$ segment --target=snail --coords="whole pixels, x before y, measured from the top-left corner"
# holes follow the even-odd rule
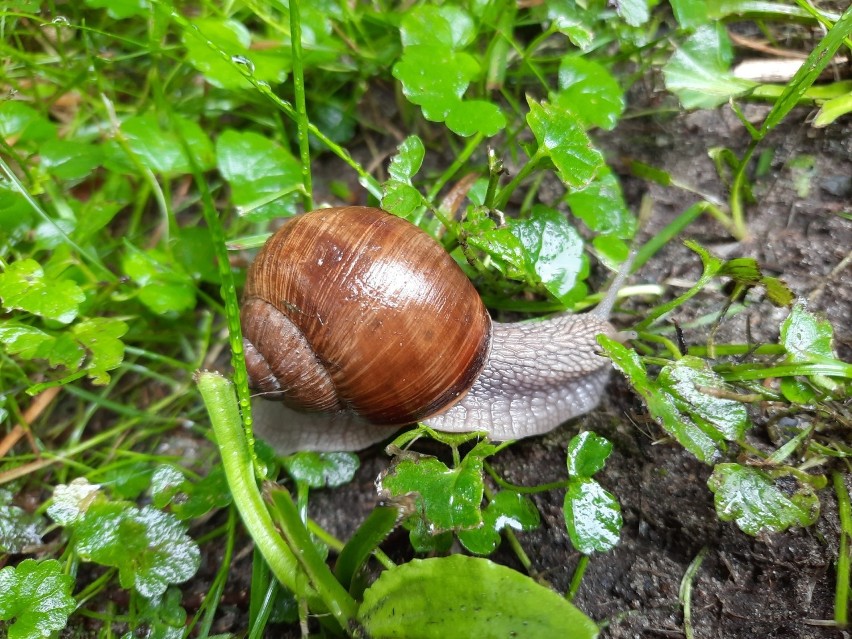
[[[597,354],[596,334],[617,335],[608,318],[616,283],[608,300],[587,314],[558,314],[545,320],[510,323],[492,322],[474,286],[440,244],[410,222],[375,208],[351,206],[317,210],[292,218],[270,237],[248,270],[241,312],[246,362],[251,385],[263,399],[254,400],[255,432],[283,454],[298,450],[358,450],[389,436],[403,425],[421,421],[436,430],[454,432],[485,431],[495,441],[523,438],[548,432],[567,420],[592,410],[599,402],[610,372],[610,361]]]

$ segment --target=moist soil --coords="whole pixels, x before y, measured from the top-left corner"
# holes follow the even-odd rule
[[[597,410],[545,436],[519,442],[493,459],[494,468],[508,481],[525,486],[565,480],[565,445],[580,430],[593,430],[614,442],[614,451],[598,479],[621,500],[624,522],[620,543],[613,551],[592,557],[574,602],[592,618],[607,623],[600,636],[611,639],[685,637],[683,608],[677,595],[688,566],[702,550],[706,554],[692,581],[691,625],[695,638],[848,638],[849,632],[832,627],[839,527],[836,501],[830,488],[820,492],[821,516],[813,527],[751,537],[717,518],[707,480],[712,470],[666,438],[621,377],[613,374],[607,395]],[[772,156],[765,173],[751,179],[756,203],[747,206],[749,237],[738,242],[715,220],[703,217],[689,227],[681,239],[692,238],[722,257],[755,257],[768,274],[782,278],[797,295],[808,300],[809,309],[823,314],[834,324],[838,354],[852,360],[852,267],[840,265],[852,248],[852,121],[817,130],[808,125],[809,111],[797,110],[760,146]],[[637,244],[648,239],[699,198],[695,192],[725,203],[728,192],[725,176],[719,177],[707,150],[725,146],[741,156],[749,137],[730,108],[664,117],[642,117],[621,123],[617,134],[597,139],[620,178],[630,205],[636,211],[642,198],[650,198],[652,213],[643,223]],[[310,516],[337,537],[346,540],[378,501],[374,481],[390,460],[380,445],[361,453],[361,466],[353,482],[338,489],[311,493]],[[532,575],[565,593],[580,557],[567,538],[562,511],[563,491],[551,491],[533,496],[543,518],[540,529],[517,537],[532,562]],[[775,340],[787,310],[773,308],[758,289],[747,294],[745,311],[721,323],[717,343]],[[669,297],[680,292],[700,275],[700,260],[678,240],[665,246],[630,282],[666,284]],[[251,558],[247,539],[236,557],[213,632],[244,631]],[[694,318],[720,312],[727,298],[721,286],[707,289],[675,313],[673,319],[686,326]],[[640,160],[666,171],[689,190],[658,186],[629,175],[629,160]],[[751,445],[766,448],[772,444],[768,426],[779,418],[767,406],[752,406]],[[206,564],[183,601],[191,611],[194,591],[199,600],[208,584],[203,573],[217,569],[222,549],[207,547]],[[396,531],[382,548],[402,562],[413,557],[405,531]],[[299,637],[296,627],[271,626],[269,637]],[[504,545],[493,559],[520,569],[520,564]],[[683,335],[688,344],[702,344],[707,336],[703,329],[690,329]],[[769,108],[755,105],[746,109],[746,116],[760,123]],[[631,300],[632,311],[639,315],[656,301]],[[784,416],[803,423],[814,417],[804,413]],[[328,166],[329,178],[339,178],[338,166]],[[630,315],[614,317],[614,323],[630,324]],[[367,145],[378,165],[376,145]],[[378,144],[391,153],[395,142]],[[849,405],[836,408],[849,414]],[[850,439],[837,429],[836,436]]]

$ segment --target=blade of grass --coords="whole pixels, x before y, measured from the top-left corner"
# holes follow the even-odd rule
[[[693,639],[694,633],[691,621],[691,603],[693,583],[697,573],[709,550],[705,545],[699,552],[686,569],[679,590],[679,598],[680,602],[683,607],[683,620],[684,633],[688,639]]]
[[[300,0],[289,0],[289,6],[291,41],[295,105],[302,176],[304,189],[303,198],[303,204],[306,211],[313,210],[311,162],[308,132],[308,120],[306,106],[302,45],[301,38]]]
[[[848,620],[848,608],[850,593],[850,539],[852,539],[852,506],[850,506],[850,498],[844,480],[844,474],[834,470],[832,474],[833,485],[838,501],[838,509],[841,526],[841,531],[836,568],[835,610],[834,615],[835,621],[840,628],[846,627]]]

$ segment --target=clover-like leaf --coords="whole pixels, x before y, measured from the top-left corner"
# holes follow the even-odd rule
[[[196,121],[175,116],[169,122],[175,127],[174,131],[162,126],[154,114],[143,114],[130,117],[122,123],[121,130],[126,139],[128,147],[143,165],[153,171],[169,175],[188,173],[192,170],[192,165],[187,157],[183,141],[191,154],[196,165],[203,170],[213,167],[213,147],[207,135]]]
[[[581,477],[590,477],[602,469],[612,450],[612,443],[593,432],[587,431],[574,436],[569,443],[567,449],[567,468],[570,476]]]
[[[543,205],[535,205],[529,216],[510,221],[510,230],[520,241],[528,258],[528,269],[534,272],[548,291],[557,299],[567,305],[585,296],[586,288],[581,281],[588,273],[588,261],[584,253],[582,238],[562,213]]]
[[[283,466],[296,482],[303,482],[312,488],[337,487],[350,482],[361,463],[357,455],[347,452],[306,452],[297,453],[283,459]]]
[[[146,639],[181,639],[184,635],[187,614],[181,605],[182,594],[179,588],[169,587],[163,596],[151,599],[140,597],[137,613],[138,624],[136,632],[143,633]],[[128,632],[121,639],[135,639],[139,634],[132,632]]]
[[[726,102],[732,97],[750,90],[756,83],[734,77],[728,71],[733,55],[731,44],[722,22],[699,26],[691,36],[681,44],[663,68],[666,87],[672,92],[676,94],[685,108],[713,108]]]
[[[579,189],[588,185],[604,165],[603,157],[600,151],[593,146],[582,125],[575,115],[562,104],[538,103],[529,98],[530,111],[527,116],[527,122],[539,145],[539,153],[543,153],[551,159],[562,181],[571,188]]]
[[[821,320],[806,310],[804,303],[800,302],[793,306],[790,313],[781,326],[780,341],[787,351],[786,362],[791,363],[808,363],[835,359],[833,344],[833,327],[829,321]],[[781,382],[781,391],[789,401],[803,404],[811,402],[821,393],[802,380],[794,377],[784,377]],[[808,378],[810,383],[829,392],[835,391],[837,383],[829,377],[822,375],[813,375]]]
[[[73,280],[54,277],[47,274],[39,263],[28,258],[10,263],[4,272],[0,273],[0,299],[7,310],[20,309],[39,316],[66,324],[72,321],[77,316],[80,306],[85,299],[85,294]]]
[[[26,559],[16,566],[8,566],[0,570],[0,619],[13,622],[8,626],[8,639],[46,639],[52,636],[66,625],[67,619],[76,606],[76,602],[71,595],[74,580],[72,576],[63,574],[61,564],[53,559],[38,561],[31,559]]]
[[[446,117],[447,127],[456,134],[465,137],[471,136],[479,133],[487,137],[493,136],[506,127],[506,118],[499,106],[493,103],[482,100],[465,100],[457,103],[451,108]]]
[[[566,492],[563,508],[568,534],[573,546],[580,552],[588,555],[595,551],[604,552],[610,550],[618,543],[622,522],[621,510],[617,499],[595,480],[587,477],[572,477],[569,481],[569,486]]]
[[[708,486],[715,495],[714,500],[717,514],[722,521],[735,521],[741,530],[754,536],[762,532],[776,532],[784,530],[794,525],[807,526],[815,522],[819,514],[819,498],[808,484],[799,484],[797,489],[791,492],[789,486],[798,484],[794,476],[786,475],[778,481],[762,470],[733,463],[717,464],[708,482]]]
[[[195,286],[192,280],[179,265],[160,249],[141,250],[126,243],[126,251],[121,260],[123,272],[139,287],[139,301],[158,315],[175,316],[196,306]]]
[[[125,588],[133,587],[142,595],[149,598],[161,596],[170,584],[183,582],[194,575],[200,563],[200,551],[194,541],[186,535],[185,528],[174,515],[160,511],[149,506],[140,509],[123,502],[97,502],[88,509],[82,519],[74,524],[76,551],[85,560],[118,568],[120,585]]]
[[[401,182],[410,183],[411,178],[419,171],[425,156],[425,148],[421,139],[415,135],[411,135],[398,145],[397,152],[392,158],[388,170],[390,177],[394,180]]]
[[[175,466],[163,465],[154,470],[151,480],[152,505],[160,509],[170,506],[171,512],[182,521],[198,518],[212,510],[226,507],[231,503],[232,499],[223,468],[219,466],[214,467],[207,475],[196,481],[189,480]]]
[[[408,47],[415,45],[439,44],[450,49],[461,49],[470,44],[476,34],[474,21],[466,11],[458,6],[449,4],[441,6],[420,5],[405,12],[400,25],[400,35],[403,46]]]
[[[625,107],[625,101],[623,91],[615,79],[604,66],[597,62],[574,56],[566,56],[560,62],[558,79],[560,90],[553,98],[555,102],[565,107],[577,116],[585,127],[597,126],[607,130],[613,129],[619,120]]]
[[[47,510],[47,514],[60,525],[67,527],[81,520],[90,507],[97,501],[103,498],[98,484],[91,484],[86,478],[76,478],[68,484],[60,484],[55,487],[52,503]]]
[[[226,129],[216,141],[217,168],[231,187],[231,197],[233,204],[241,208],[247,218],[257,221],[281,216],[293,212],[298,190],[302,187],[301,167],[298,160],[286,149],[272,140],[253,132],[238,132]]]
[[[117,368],[123,360],[124,352],[124,344],[120,339],[128,330],[127,323],[114,318],[90,318],[72,326],[72,333],[74,337],[86,350],[89,356],[85,367],[94,384],[103,385],[109,383],[110,377],[107,371]]]
[[[414,104],[421,106],[425,118],[431,121],[441,122],[461,100],[470,83],[480,72],[480,67],[475,58],[467,53],[454,51],[441,46],[433,45],[416,45],[406,48],[400,60],[394,65],[392,73],[402,84],[405,97]]]
[[[10,491],[0,490],[0,553],[9,554],[16,554],[21,552],[28,546],[40,545],[42,541],[39,530],[42,526],[42,519],[39,515],[28,512],[12,503],[13,495]]]
[[[383,209],[401,217],[406,217],[412,213],[416,208],[422,204],[423,198],[416,188],[410,184],[392,179],[385,182],[382,186],[382,197],[381,201]]]
[[[457,532],[461,543],[471,552],[482,555],[491,554],[500,544],[500,532],[507,527],[517,531],[526,531],[533,530],[540,525],[540,515],[533,502],[526,496],[510,490],[504,490],[494,495],[488,505],[482,512],[483,522],[481,527]]]

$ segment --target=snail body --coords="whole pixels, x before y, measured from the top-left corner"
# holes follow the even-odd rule
[[[591,410],[598,403],[609,375],[609,361],[596,354],[596,334],[615,332],[606,318],[590,313],[580,315],[560,314],[546,320],[505,324],[492,322],[473,285],[443,248],[422,230],[402,219],[373,207],[342,207],[315,211],[291,219],[269,239],[249,269],[241,312],[246,360],[251,383],[264,399],[253,403],[256,432],[283,453],[299,449],[354,450],[385,438],[402,425],[421,421],[438,430],[457,432],[484,430],[495,440],[515,439],[547,432],[568,419]]]

